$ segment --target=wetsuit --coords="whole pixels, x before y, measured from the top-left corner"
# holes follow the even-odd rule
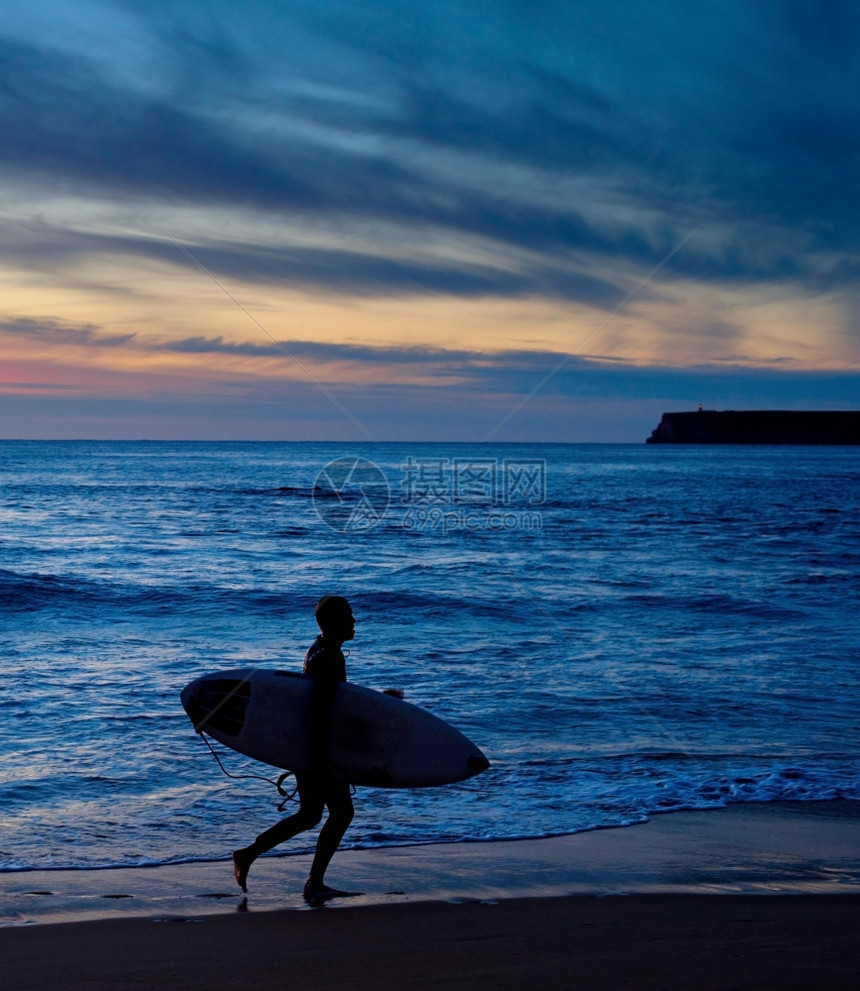
[[[304,658],[303,676],[307,678],[338,682],[347,680],[346,673],[345,658],[341,650],[327,644],[323,635],[319,634],[308,649]]]
[[[312,828],[321,820],[325,807],[330,814],[320,832],[311,871],[311,880],[321,883],[327,866],[354,815],[349,783],[330,779],[328,775],[327,744],[333,698],[338,682],[346,681],[345,659],[342,650],[327,643],[320,634],[308,650],[304,662],[303,677],[313,680],[308,722],[312,763],[312,771],[295,773],[300,803],[299,811],[259,835],[251,848],[256,856],[289,839],[305,829]]]
[[[339,647],[327,643],[321,633],[316,638],[307,651],[304,661],[303,677],[313,681],[308,716],[308,727],[311,756],[312,773],[313,777],[328,778],[328,763],[327,759],[328,737],[334,694],[338,683],[347,681],[345,658]]]

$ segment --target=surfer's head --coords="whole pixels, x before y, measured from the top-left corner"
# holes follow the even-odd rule
[[[334,595],[325,595],[317,604],[315,610],[315,617],[322,634],[340,642],[353,639],[355,631],[355,620],[349,603],[346,598]]]

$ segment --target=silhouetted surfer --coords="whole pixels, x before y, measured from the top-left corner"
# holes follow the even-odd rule
[[[232,856],[236,881],[245,892],[249,869],[258,856],[319,823],[326,807],[329,815],[320,832],[309,875],[303,889],[304,898],[311,902],[349,893],[328,887],[324,882],[325,872],[354,815],[349,783],[330,780],[326,757],[328,731],[334,694],[338,682],[346,681],[346,666],[341,644],[354,638],[355,622],[349,602],[344,597],[329,595],[322,598],[315,608],[315,617],[321,632],[306,653],[303,675],[313,681],[309,714],[309,727],[312,771],[295,774],[300,804],[297,812],[260,834],[250,846],[234,851]]]

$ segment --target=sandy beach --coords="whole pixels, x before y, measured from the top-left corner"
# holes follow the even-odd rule
[[[5,989],[22,989],[167,988],[206,991],[300,987],[308,989],[507,989],[540,988],[736,989],[856,988],[860,900],[855,896],[733,896],[637,895],[599,899],[585,896],[501,901],[497,904],[424,902],[403,906],[388,904],[338,911],[281,912],[209,917],[198,923],[159,924],[137,918],[0,931]]]
[[[3,984],[6,989],[173,988],[194,989],[277,988],[293,982],[308,988],[512,988],[516,987],[755,988],[855,987],[860,953],[856,940],[860,915],[860,820],[856,802],[733,805],[723,810],[660,815],[644,825],[542,840],[341,852],[332,868],[332,880],[365,893],[309,909],[298,897],[307,857],[269,857],[255,865],[246,901],[232,886],[227,862],[146,869],[8,874],[0,878],[5,928],[0,929]]]

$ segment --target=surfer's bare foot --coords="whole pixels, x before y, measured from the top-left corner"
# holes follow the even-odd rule
[[[246,883],[249,870],[254,858],[248,856],[245,850],[241,849],[233,852],[232,857],[234,876],[243,893],[247,893],[247,887]]]
[[[309,877],[303,888],[303,897],[306,901],[317,904],[336,897],[351,897],[360,895],[360,892],[335,889],[325,884],[315,882]]]

